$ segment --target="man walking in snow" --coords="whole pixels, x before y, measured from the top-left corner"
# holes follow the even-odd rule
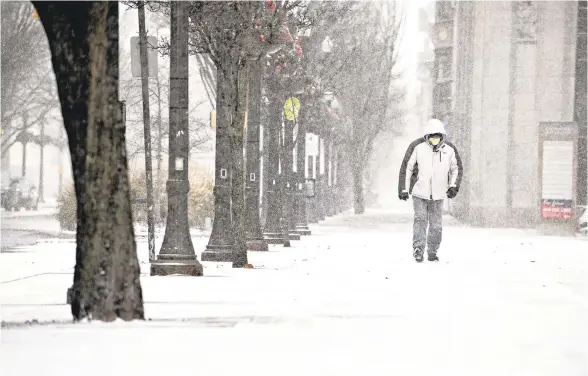
[[[426,244],[429,261],[439,261],[437,254],[442,238],[442,223],[443,205],[445,197],[452,199],[457,196],[462,178],[463,170],[461,161],[456,147],[445,139],[446,133],[443,123],[437,119],[430,119],[425,127],[424,137],[413,141],[408,147],[400,169],[398,188],[399,199],[407,201],[411,193],[413,197],[414,216],[413,233],[413,256],[417,262],[422,262]]]

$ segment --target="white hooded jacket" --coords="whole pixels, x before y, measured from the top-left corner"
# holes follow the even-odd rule
[[[446,193],[449,187],[455,187],[459,190],[463,172],[462,164],[457,150],[453,144],[445,140],[446,131],[442,122],[436,119],[432,119],[425,125],[424,137],[413,141],[409,146],[400,169],[398,193],[408,192],[417,197],[429,200],[441,200],[446,198]],[[442,134],[442,138],[437,146],[433,146],[428,140],[428,136],[437,133]]]

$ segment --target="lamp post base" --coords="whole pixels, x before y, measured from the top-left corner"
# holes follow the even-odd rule
[[[206,250],[202,252],[201,257],[201,261],[220,262],[233,262],[233,245],[210,245],[210,244],[206,246]]]
[[[311,230],[306,226],[299,226],[301,227],[297,227],[297,228],[295,231],[296,234],[303,236],[307,236],[311,235]]]
[[[269,250],[268,245],[268,244],[265,239],[261,238],[262,239],[256,239],[246,240],[247,248],[248,251],[251,251],[264,252]]]
[[[267,244],[282,244],[284,243],[283,234],[281,233],[264,233],[264,237]],[[300,234],[293,232],[296,230],[290,230],[289,239],[292,240],[300,240]]]
[[[150,275],[155,276],[181,275],[190,276],[203,276],[203,267],[196,257],[197,256],[175,255],[161,255],[158,259],[151,262]]]
[[[280,235],[279,239],[278,237],[266,236],[265,241],[268,244],[284,244],[284,237],[283,239]]]
[[[264,233],[264,238],[266,243],[269,244],[284,244],[283,234],[279,233]]]

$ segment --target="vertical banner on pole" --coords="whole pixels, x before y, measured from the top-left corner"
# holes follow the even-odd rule
[[[315,197],[315,191],[316,169],[317,157],[319,153],[319,139],[318,135],[311,133],[306,133],[305,137],[306,139],[306,146],[305,150],[306,154],[306,196],[309,197]]]
[[[578,137],[576,123],[540,123],[539,132],[539,190],[540,194],[539,203],[540,231],[545,234],[560,235],[573,235],[576,230],[578,214],[576,210],[577,141]]]

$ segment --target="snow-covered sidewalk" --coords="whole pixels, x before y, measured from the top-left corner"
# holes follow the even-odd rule
[[[411,214],[373,210],[360,217],[341,215],[312,227],[313,235],[294,242],[291,249],[271,245],[270,252],[248,254],[256,269],[231,269],[229,265],[205,263],[205,277],[148,277],[147,245],[139,240],[139,254],[144,266],[142,283],[148,322],[70,324],[69,306],[65,305],[66,289],[71,285],[75,243],[47,243],[19,252],[0,254],[0,315],[6,324],[1,333],[0,366],[1,375],[53,374],[72,375],[83,369],[86,375],[158,374],[178,371],[208,375],[329,375],[333,374],[398,375],[588,375],[588,243],[585,239],[541,237],[530,231],[477,229],[465,227],[447,217],[439,263],[415,264],[411,254]],[[193,238],[197,253],[204,249],[208,238],[204,234]],[[46,325],[19,325],[29,319]]]

